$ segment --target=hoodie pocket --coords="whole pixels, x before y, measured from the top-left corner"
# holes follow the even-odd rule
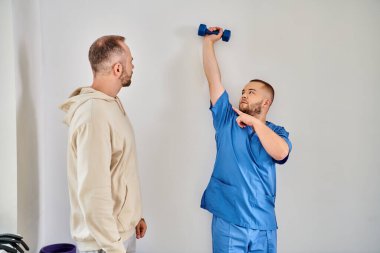
[[[123,201],[123,203],[119,212],[117,216],[117,219],[121,226],[120,232],[126,232],[127,228],[127,202],[128,192],[128,188],[129,187],[125,186],[125,195]]]

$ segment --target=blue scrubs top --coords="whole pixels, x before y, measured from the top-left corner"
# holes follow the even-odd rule
[[[213,118],[213,123],[216,133],[217,155],[212,175],[209,183],[202,197],[201,203],[201,207],[231,223],[236,225],[253,229],[266,230],[278,229],[275,215],[276,179],[275,163],[284,164],[288,157],[281,161],[274,160],[264,149],[257,135],[251,127],[240,128],[236,121],[237,115],[233,110],[232,106],[229,102],[228,94],[225,90],[214,106],[210,107]],[[267,126],[280,136],[288,143],[290,152],[292,145],[288,137],[289,133],[285,129],[270,122],[266,122]]]

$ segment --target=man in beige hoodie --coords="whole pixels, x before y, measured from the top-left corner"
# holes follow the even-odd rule
[[[99,38],[91,46],[89,52],[89,59],[93,72],[94,79],[91,87],[78,88],[60,108],[66,112],[65,123],[69,126],[68,147],[68,179],[71,210],[71,230],[72,236],[81,252],[97,252],[116,253],[135,252],[135,240],[144,237],[147,227],[142,215],[140,187],[137,165],[136,149],[133,128],[117,95],[122,87],[128,87],[131,83],[134,65],[132,63],[133,58],[129,48],[124,41],[124,37],[111,35]]]

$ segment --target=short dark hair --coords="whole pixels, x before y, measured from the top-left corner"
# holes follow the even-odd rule
[[[249,82],[258,82],[263,84],[265,89],[271,94],[271,99],[273,104],[273,102],[275,94],[274,87],[273,89],[272,85],[267,82],[260,79],[254,79]]]
[[[124,52],[124,50],[120,44],[126,40],[123,36],[113,35],[108,35],[99,38],[92,44],[89,50],[88,56],[93,72],[96,73],[102,71],[107,71],[111,66],[109,65],[112,57],[116,55],[122,55]]]

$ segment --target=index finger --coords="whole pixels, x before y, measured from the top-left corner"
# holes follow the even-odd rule
[[[239,115],[240,115],[244,112],[242,112],[238,109],[234,107],[232,107],[235,112]]]
[[[215,27],[216,29],[217,31],[218,29],[218,35],[217,33],[218,37],[221,37],[223,33],[223,28],[219,27]]]
[[[139,239],[140,237],[141,230],[140,225],[137,225],[136,230],[136,238]]]
[[[144,237],[147,229],[146,227],[143,227],[141,233],[141,238]]]

